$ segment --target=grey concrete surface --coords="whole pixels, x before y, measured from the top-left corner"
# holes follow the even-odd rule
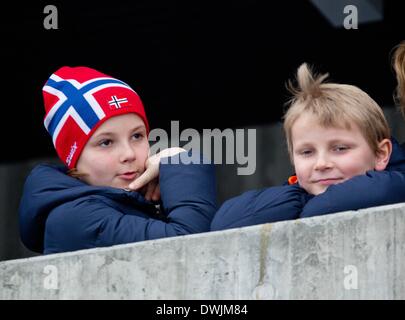
[[[0,267],[0,299],[307,299],[405,299],[405,204],[392,205],[346,212],[317,217],[187,236],[177,237],[131,244],[1,262]]]

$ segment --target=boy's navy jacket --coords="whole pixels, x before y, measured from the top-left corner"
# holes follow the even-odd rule
[[[217,209],[216,202],[216,191],[214,165],[205,164],[183,164],[178,160],[179,164],[161,163],[159,177],[161,196],[161,210],[158,210],[154,203],[148,201],[139,193],[116,188],[92,186],[65,174],[67,170],[64,166],[48,165],[40,165],[34,168],[26,180],[19,209],[20,227],[20,234],[23,242],[30,250],[46,254],[121,244],[140,241],[209,231],[211,221]]]
[[[405,202],[405,144],[399,145],[396,140],[392,137],[393,151],[389,163],[385,171],[369,171],[363,175],[356,176],[342,183],[330,186],[325,192],[316,196],[309,194],[297,184],[272,187],[260,190],[249,191],[239,196],[226,201],[220,208],[212,221],[211,230],[219,230],[279,221],[308,217],[389,204]]]

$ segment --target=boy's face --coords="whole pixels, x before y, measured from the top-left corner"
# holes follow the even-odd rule
[[[304,114],[298,118],[292,127],[293,160],[296,173],[300,186],[304,188],[308,193],[316,195],[322,193],[331,185],[343,182],[357,175],[365,174],[369,170],[381,170],[385,169],[386,164],[382,167],[379,159],[375,154],[358,127],[353,122],[350,129],[331,127],[326,128],[319,125],[315,116]]]
[[[94,133],[89,140],[83,150],[76,165],[78,172],[87,174],[81,179],[91,185],[100,186],[107,186],[119,188],[127,188],[129,184],[145,171],[145,162],[148,156],[149,148],[145,125],[140,117],[134,113],[130,113],[113,117],[104,122]]]

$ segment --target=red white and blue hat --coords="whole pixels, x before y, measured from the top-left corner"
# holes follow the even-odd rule
[[[70,169],[74,168],[81,153],[88,140],[99,126],[111,117],[128,113],[135,113],[143,120],[148,134],[149,128],[142,101],[136,92],[124,82],[87,67],[65,67],[61,68],[51,75],[43,88],[43,94],[46,114],[44,120],[45,127],[52,137],[54,145],[59,157]]]

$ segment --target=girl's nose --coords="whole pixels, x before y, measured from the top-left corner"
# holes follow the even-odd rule
[[[120,160],[122,162],[131,162],[135,160],[136,158],[136,153],[134,148],[131,144],[127,143],[122,147],[123,149],[121,153]]]

